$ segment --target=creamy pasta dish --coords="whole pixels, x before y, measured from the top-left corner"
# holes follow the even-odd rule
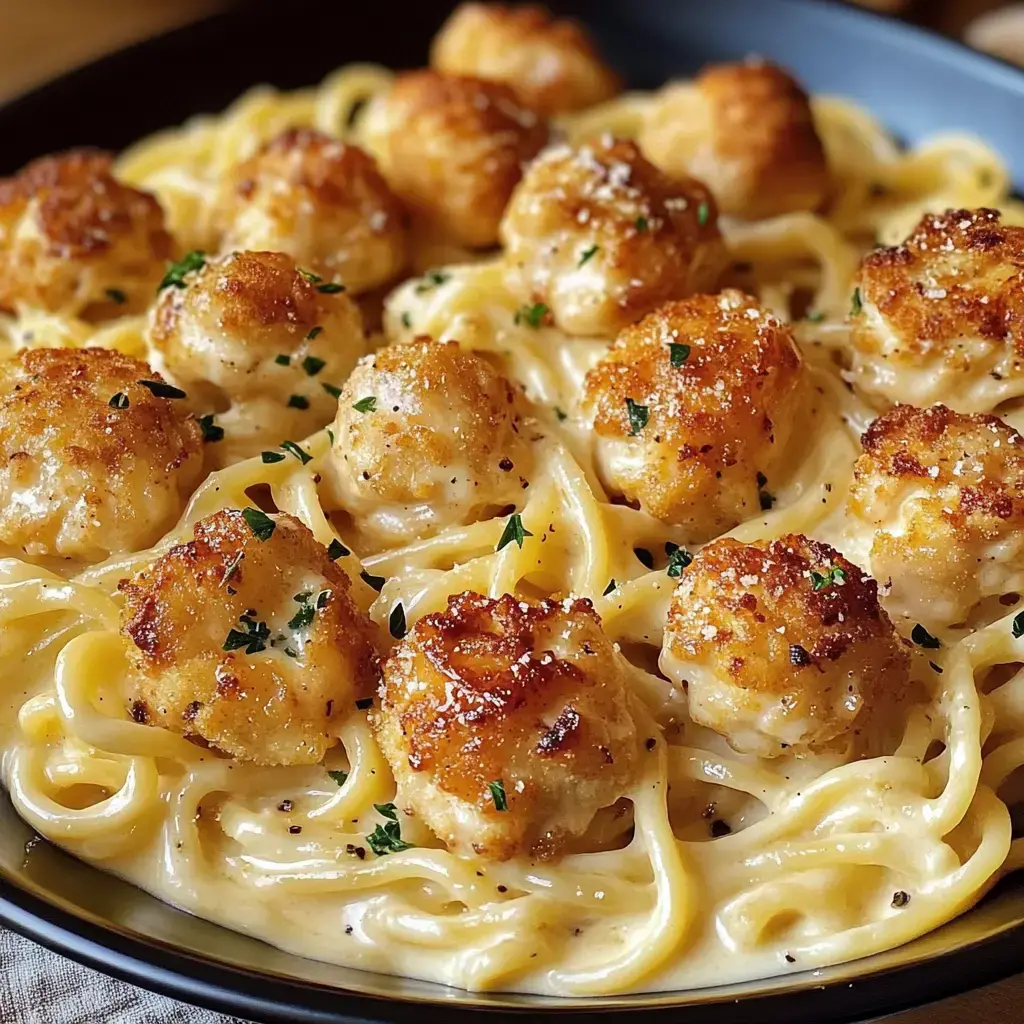
[[[440,30],[423,71],[353,65],[298,93],[255,88],[228,110],[149,137],[119,156],[89,149],[45,156],[0,183],[0,732],[3,781],[19,814],[47,840],[182,909],[307,957],[458,986],[573,996],[694,987],[818,968],[900,945],[965,911],[1024,859],[1010,819],[1024,794],[1024,217],[999,156],[970,135],[937,136],[906,151],[866,112],[838,98],[810,97],[786,70],[763,58],[713,66],[652,93],[627,93],[581,27],[534,8],[465,3]]]

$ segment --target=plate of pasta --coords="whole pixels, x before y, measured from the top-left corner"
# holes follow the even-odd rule
[[[686,1020],[846,1020],[932,998],[1013,971],[1024,911],[1018,813],[1024,799],[1024,210],[1015,193],[1024,165],[998,114],[1024,94],[1016,72],[900,25],[831,5],[730,0],[711,12],[673,5],[424,5],[390,60],[385,11],[361,13],[340,57],[328,31],[282,73],[255,60],[310,28],[249,7],[109,59],[0,113],[12,126],[75,90],[94,100],[191,52],[231,102],[211,111],[184,88],[189,117],[146,109],[95,131],[109,151],[41,125],[26,161],[0,182],[0,739],[0,920],[84,961],[165,992],[266,1020],[408,1020],[442,1003],[453,1021],[481,1012],[687,1012]],[[929,71],[917,98],[869,108],[849,71],[829,72],[847,37],[872,45],[873,98],[886,103],[885,52]],[[948,103],[914,107],[947,74]],[[221,69],[212,62],[235,32],[243,41]],[[997,113],[966,116],[982,94]]]

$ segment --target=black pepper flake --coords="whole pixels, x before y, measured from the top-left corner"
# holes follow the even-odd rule
[[[501,459],[498,464],[500,469],[505,472],[509,472],[514,468],[514,464],[511,459],[506,456]]]
[[[347,936],[353,934],[354,928],[350,925],[345,927],[344,932]]]
[[[794,963],[796,959],[795,957],[788,953],[786,953],[784,957],[787,963]]]
[[[284,799],[278,806],[278,810],[285,813],[289,813],[293,808],[293,802],[289,799]]]
[[[907,892],[902,890],[894,892],[890,906],[897,909],[905,907],[909,902],[911,897]]]
[[[506,886],[502,885],[498,885],[496,890],[500,893],[507,893],[508,889]]]
[[[657,740],[653,737],[649,737],[645,742],[645,746],[648,751],[654,750]]]
[[[302,826],[298,825],[290,825],[288,829],[289,833],[294,835],[302,833]]]
[[[790,644],[789,651],[790,664],[794,666],[801,667],[811,664],[813,659],[807,650],[801,644]]]
[[[638,560],[649,570],[653,570],[654,566],[654,561],[652,553],[648,550],[642,547],[634,548],[634,553]]]

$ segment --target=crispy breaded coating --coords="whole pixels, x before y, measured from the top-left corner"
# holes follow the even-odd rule
[[[458,6],[434,39],[431,50],[431,65],[445,74],[467,75],[502,82],[514,89],[521,101],[546,116],[576,111],[612,98],[621,88],[620,78],[604,63],[584,28],[572,20],[553,18],[550,12],[538,5],[508,5],[467,2]]]
[[[939,401],[960,412],[989,412],[1005,400],[1024,392],[1024,228],[1001,225],[999,212],[983,208],[926,215],[903,245],[875,250],[863,259],[856,281],[851,319],[851,345],[854,385],[871,398],[925,406]]]
[[[27,307],[96,320],[142,311],[152,299],[174,245],[165,225],[163,209],[152,195],[121,183],[112,175],[112,155],[98,150],[81,149],[37,159],[12,178],[0,180],[0,309],[11,311]]]
[[[715,65],[706,69],[692,82],[671,83],[662,90],[641,131],[638,142],[650,159],[668,174],[697,176],[711,188],[723,214],[754,220],[819,207],[830,190],[830,174],[823,146],[815,128],[808,95],[787,71],[759,59],[739,63]]]
[[[703,548],[683,572],[670,607],[660,667],[673,683],[687,692],[690,718],[724,736],[736,750],[766,757],[823,750],[846,751],[857,747],[857,735],[873,717],[901,700],[908,684],[909,655],[879,603],[876,582],[832,548],[797,534],[748,545],[724,537]]]
[[[141,550],[156,541],[178,518],[203,472],[201,429],[182,401],[160,396],[139,382],[151,381],[159,392],[161,379],[147,364],[116,351],[103,349],[44,349],[25,350],[0,365],[0,544],[33,557],[50,556],[95,563],[111,554]]]
[[[648,162],[634,143],[606,138],[574,149],[564,145],[549,149],[530,166],[512,198],[501,227],[509,286],[523,301],[547,305],[558,327],[573,335],[611,336],[664,302],[714,287],[726,258],[717,223],[717,209],[708,189],[695,179],[671,179]]]
[[[848,512],[871,533],[870,562],[872,573],[891,588],[884,602],[890,611],[938,631],[964,620],[981,599],[1024,590],[1024,437],[995,416],[960,414],[940,405],[924,410],[901,405],[875,420],[862,438],[863,454],[857,461]]]
[[[222,250],[266,250],[288,253],[300,266],[332,282],[340,282],[355,295],[392,281],[406,266],[408,251],[405,212],[378,169],[373,158],[359,148],[310,129],[289,129],[268,143],[251,158],[238,164],[222,182],[214,205],[213,222],[220,235]]]
[[[389,346],[362,360],[347,381],[338,404],[330,466],[326,471],[340,504],[356,518],[358,526],[372,545],[386,547],[404,542],[411,536],[426,536],[447,525],[472,522],[521,502],[533,468],[532,451],[524,435],[524,407],[519,392],[482,357],[461,348],[456,341],[439,343],[424,337],[409,343]]]
[[[266,397],[286,408],[293,394],[305,400],[304,434],[330,420],[338,400],[322,386],[340,387],[366,348],[359,309],[345,293],[322,292],[322,285],[298,268],[291,257],[277,252],[236,252],[205,262],[201,268],[184,276],[183,287],[165,287],[150,317],[149,339],[171,375],[210,408]]]
[[[617,342],[586,376],[580,408],[593,421],[595,461],[602,481],[611,494],[624,497],[665,522],[684,527],[689,541],[708,540],[761,511],[759,491],[781,468],[786,444],[808,400],[804,366],[788,327],[743,293],[730,288],[718,295],[701,295],[664,305],[621,333]]]
[[[641,756],[627,681],[629,667],[605,634],[589,600],[527,602],[505,595],[497,601],[469,592],[449,598],[447,611],[421,618],[385,663],[380,710],[372,718],[376,734],[399,784],[399,799],[456,852],[501,860],[520,855],[546,859],[558,854],[567,841],[584,833],[598,811],[625,796],[637,773]]]
[[[475,78],[442,75],[428,69],[398,75],[391,91],[372,100],[365,119],[368,141],[392,187],[418,218],[438,237],[473,248],[493,245],[498,240],[498,226],[512,192],[522,177],[522,166],[538,153],[549,137],[546,124],[535,112],[523,106],[508,86]]]
[[[239,510],[222,510],[194,525],[193,540],[173,548],[147,568],[119,585],[126,598],[121,625],[133,683],[130,708],[136,720],[185,735],[242,761],[265,765],[316,764],[336,741],[335,727],[355,711],[355,701],[369,695],[379,676],[374,626],[349,598],[350,580],[301,522],[285,513],[269,518],[258,512],[253,526]],[[273,523],[271,535],[264,536],[267,523]]]

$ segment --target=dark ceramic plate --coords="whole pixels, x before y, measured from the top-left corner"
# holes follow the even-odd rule
[[[0,795],[0,921],[43,944],[112,975],[167,994],[253,1019],[298,1022],[465,1022],[510,1015],[567,1014],[577,1024],[631,1015],[696,1024],[836,1024],[899,1010],[990,982],[1024,968],[1024,883],[1004,883],[971,912],[944,928],[897,950],[827,970],[715,989],[579,1001],[469,993],[307,961],[184,914],[39,842]],[[713,61],[761,53],[792,67],[812,90],[844,94],[866,105],[906,140],[942,130],[969,129],[991,142],[1007,159],[1019,188],[1024,181],[1024,74],[943,40],[852,8],[805,0],[571,0],[550,5],[583,18],[633,86],[649,87]],[[307,86],[347,60],[373,60],[401,68],[424,64],[428,41],[451,5],[433,0],[339,3],[276,0],[252,5],[107,57],[0,109],[0,173],[14,170],[35,155],[81,143],[119,148],[158,128],[178,123],[198,112],[219,110],[250,85],[266,80],[280,87]]]

